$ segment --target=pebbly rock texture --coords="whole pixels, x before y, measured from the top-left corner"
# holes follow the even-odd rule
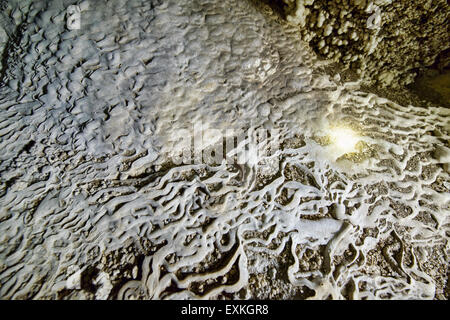
[[[435,63],[438,56],[444,52],[444,59],[440,58],[448,63],[449,34],[448,23],[450,8],[446,0],[377,0],[373,1],[359,0],[276,0],[271,2],[282,10],[285,18],[289,23],[300,27],[302,39],[308,42],[316,52],[329,59],[341,62],[347,67],[357,72],[366,84],[373,84],[383,87],[395,87],[407,85],[413,82],[417,74]]]
[[[262,298],[291,299],[448,299],[448,262],[450,223],[450,138],[449,109],[438,107],[422,108],[410,103],[401,105],[362,90],[357,82],[347,82],[322,71],[331,62],[321,61],[298,37],[298,28],[273,22],[244,0],[83,0],[9,0],[3,17],[13,22],[4,53],[0,96],[0,299],[199,299]],[[185,137],[190,140],[200,126],[204,140],[191,151],[206,154],[208,147],[224,148],[219,142],[246,132],[246,139],[228,149],[227,156],[237,157],[252,149],[252,157],[239,163],[190,161],[175,164]],[[81,24],[78,30],[67,28],[68,5],[79,5]],[[259,152],[269,145],[272,153]],[[255,133],[268,132],[258,140]]]

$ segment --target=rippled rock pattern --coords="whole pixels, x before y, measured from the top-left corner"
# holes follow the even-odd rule
[[[422,109],[403,105],[358,90],[358,83],[341,83],[338,77],[330,78],[305,44],[298,41],[296,30],[273,22],[244,0],[199,0],[185,1],[113,0],[81,3],[81,29],[69,30],[66,25],[66,8],[75,1],[16,1],[9,1],[2,22],[12,18],[4,56],[0,97],[0,231],[0,297],[4,299],[51,299],[298,298],[328,299],[443,298],[447,279],[449,219],[449,109],[439,108]],[[238,125],[247,130],[278,128],[279,148],[274,154],[242,164],[173,164],[172,159],[182,133],[199,123],[218,130]],[[339,154],[327,140],[326,126],[344,124],[360,134],[356,152]],[[251,146],[250,137],[233,151]],[[277,166],[258,166],[276,160]],[[268,143],[274,143],[275,136],[267,136]]]

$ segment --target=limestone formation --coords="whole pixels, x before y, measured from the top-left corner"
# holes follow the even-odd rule
[[[284,15],[287,22],[299,26],[299,32],[303,40],[309,42],[316,52],[328,59],[338,61],[356,72],[368,84],[375,84],[380,86],[397,87],[409,84],[426,68],[435,64],[438,57],[443,53],[448,65],[448,50],[450,46],[449,23],[450,7],[447,0],[376,0],[372,1],[356,0],[283,0],[284,5],[280,5],[280,1],[271,1],[278,3]]]

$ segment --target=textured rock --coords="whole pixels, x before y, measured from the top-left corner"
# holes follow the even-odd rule
[[[447,0],[404,0],[400,1],[384,0],[371,1],[359,0],[313,0],[309,1],[299,0],[283,0],[286,4],[283,9],[287,21],[292,24],[299,25],[302,38],[309,43],[317,52],[329,59],[341,62],[355,71],[369,84],[394,87],[410,84],[418,73],[435,63],[439,54],[446,51],[450,46],[448,21],[450,13],[450,7]],[[448,50],[445,55],[448,66]]]
[[[14,35],[8,42],[0,89],[0,286],[0,299],[96,299],[257,298],[444,299],[448,265],[449,203],[448,145],[450,137],[449,109],[403,105],[360,90],[358,83],[345,81],[338,75],[331,77],[323,71],[329,62],[319,61],[306,44],[298,40],[298,29],[269,20],[248,1],[238,0],[123,0],[95,1],[95,5],[81,6],[81,29],[67,29],[66,7],[78,1],[52,1],[10,0],[6,17],[15,21]],[[173,163],[181,140],[201,125],[205,127],[201,151],[225,137],[226,129],[237,127],[254,133],[257,129],[273,130],[260,142],[276,146],[274,154],[254,156],[241,163]],[[228,154],[232,156],[260,146],[251,133],[239,144],[234,144]],[[349,138],[353,150],[349,152],[341,138]],[[325,27],[329,17],[319,18]],[[345,46],[345,38],[335,44]]]

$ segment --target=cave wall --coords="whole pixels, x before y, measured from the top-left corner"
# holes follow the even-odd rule
[[[384,87],[394,87],[407,85],[413,82],[416,76],[436,62],[437,58],[443,52],[448,56],[449,40],[448,18],[450,10],[447,0],[379,0],[371,1],[361,0],[284,0],[283,15],[290,24],[298,25],[303,40],[308,41],[315,51],[328,59],[332,59],[343,63],[347,67],[353,70],[368,84],[374,84]],[[281,1],[275,1],[278,5]]]

